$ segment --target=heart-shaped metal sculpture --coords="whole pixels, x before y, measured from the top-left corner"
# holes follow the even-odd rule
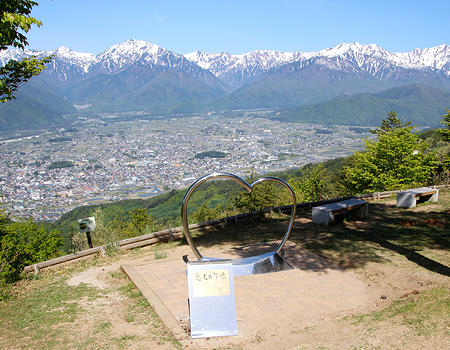
[[[290,219],[286,233],[277,247],[275,251],[261,255],[252,257],[233,260],[233,264],[240,267],[235,275],[259,273],[274,271],[273,266],[277,266],[274,270],[281,270],[287,268],[291,268],[279,254],[291,234],[295,218],[296,210],[296,199],[295,194],[291,187],[284,180],[274,177],[264,177],[257,180],[250,184],[238,176],[228,173],[214,173],[202,177],[192,184],[185,195],[182,203],[181,212],[183,227],[183,232],[188,243],[198,260],[204,261],[217,260],[222,259],[208,258],[203,257],[198,250],[194,242],[190,233],[187,217],[187,208],[188,202],[195,189],[203,183],[207,181],[220,178],[232,180],[244,187],[248,192],[252,192],[254,187],[264,182],[273,182],[281,184],[287,189],[291,196],[292,202],[292,206]],[[272,267],[266,268],[272,263]]]

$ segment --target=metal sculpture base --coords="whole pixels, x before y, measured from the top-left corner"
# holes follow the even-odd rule
[[[233,276],[238,276],[259,274],[275,272],[286,270],[290,270],[295,269],[281,256],[275,252],[271,252],[260,255],[245,258],[241,258],[232,260],[232,268]],[[223,259],[203,257],[200,261],[220,261],[225,260],[230,261],[227,259]],[[185,262],[187,262],[186,257],[184,257]]]

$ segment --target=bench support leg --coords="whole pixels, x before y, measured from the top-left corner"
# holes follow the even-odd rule
[[[433,202],[438,202],[439,192],[438,188],[437,190],[436,188],[436,193],[432,195],[433,196],[429,199]]]
[[[368,203],[365,204],[365,205],[358,209],[357,213],[357,217],[362,219],[367,218],[368,214]]]
[[[335,218],[332,212],[324,210],[321,210],[313,208],[312,211],[312,221],[313,223],[327,225],[332,224],[335,222]]]
[[[399,192],[397,195],[397,207],[408,208],[412,208],[416,207],[416,199],[413,193],[405,192]]]

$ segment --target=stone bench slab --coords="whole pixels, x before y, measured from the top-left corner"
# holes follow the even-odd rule
[[[336,214],[345,213],[349,211],[356,211],[358,217],[363,218],[367,217],[368,213],[368,204],[366,201],[358,199],[350,199],[342,201],[328,204],[312,208],[312,222],[317,224],[321,224],[328,225],[334,223]]]
[[[423,198],[430,200],[433,202],[437,202],[438,200],[439,190],[437,189],[422,187],[424,188],[418,188],[400,192],[397,195],[397,207],[408,208],[413,208],[417,206],[417,201]]]

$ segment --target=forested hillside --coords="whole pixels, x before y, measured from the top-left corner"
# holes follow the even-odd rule
[[[378,93],[366,93],[351,95],[342,95],[325,102],[288,109],[276,111],[270,116],[274,119],[293,122],[325,124],[336,124],[370,126],[378,125],[386,113],[392,110],[396,111],[400,118],[410,120],[414,125],[438,127],[440,122],[440,117],[450,102],[450,92],[445,90],[430,87],[423,85],[416,84],[392,88]]]

